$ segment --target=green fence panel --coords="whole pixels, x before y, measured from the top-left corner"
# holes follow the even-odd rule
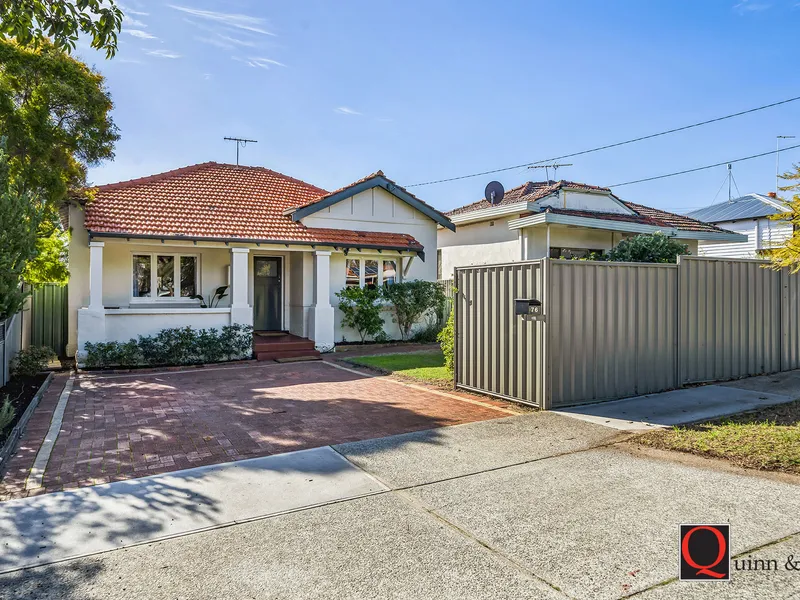
[[[68,296],[67,291],[69,287],[56,284],[45,284],[33,290],[31,301],[31,346],[49,346],[60,357],[65,357],[68,331],[67,321],[68,317],[67,307]]]

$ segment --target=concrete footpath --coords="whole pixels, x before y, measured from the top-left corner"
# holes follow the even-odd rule
[[[800,559],[800,486],[795,479],[747,472],[712,461],[681,458],[640,450],[625,432],[551,413],[537,413],[408,434],[261,459],[234,473],[224,464],[207,471],[173,473],[165,491],[147,483],[149,501],[117,500],[138,511],[134,514],[109,504],[93,516],[81,508],[68,520],[66,499],[38,505],[45,496],[0,504],[3,547],[0,599],[23,598],[431,598],[442,599],[489,598],[620,598],[635,594],[643,598],[789,598],[800,589],[800,571],[734,572],[732,583],[689,584],[676,581],[679,523],[731,523],[733,554],[776,560],[783,567],[789,554]],[[202,493],[203,530],[194,529],[181,504]],[[44,555],[17,556],[19,547],[43,546]],[[46,522],[52,513],[64,511],[54,534]],[[69,560],[76,551],[104,548],[108,551]],[[137,536],[117,535],[132,518]],[[33,561],[46,564],[22,570],[11,570]],[[87,488],[106,500],[112,492]],[[186,487],[190,495],[166,491]],[[114,496],[124,491],[109,484]],[[292,503],[298,491],[304,499]]]
[[[709,385],[686,388],[668,392],[584,405],[555,411],[559,414],[621,430],[635,431],[698,422],[756,409],[766,406],[791,402],[800,398],[800,370],[748,378],[715,385]]]

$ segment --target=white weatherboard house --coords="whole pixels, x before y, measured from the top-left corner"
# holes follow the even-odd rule
[[[759,194],[750,194],[724,202],[716,204],[688,213],[689,217],[712,223],[720,228],[738,233],[747,237],[742,242],[722,245],[700,243],[698,251],[700,256],[751,259],[764,257],[772,249],[783,245],[794,231],[791,222],[771,220],[770,216],[789,212],[789,208],[773,193],[765,195]]]
[[[372,283],[383,287],[407,279],[436,280],[437,227],[456,229],[449,219],[378,172],[333,193],[265,168],[205,163],[156,175],[95,188],[92,201],[69,207],[70,245],[69,324],[68,355],[82,352],[85,342],[124,341],[171,327],[215,328],[234,323],[252,325],[258,332],[287,332],[310,341],[319,350],[328,350],[341,339],[357,340],[356,334],[342,327],[336,292],[346,287]],[[214,308],[204,308],[192,295],[210,296],[219,286],[231,285],[225,298]],[[399,337],[396,327],[386,315],[388,336]]]
[[[486,199],[453,210],[446,215],[458,226],[457,230],[438,228],[438,275],[440,279],[452,279],[454,267],[515,262],[545,258],[579,258],[610,250],[624,238],[639,234],[661,232],[688,245],[691,253],[697,256],[699,243],[726,244],[746,241],[745,236],[694,219],[621,200],[607,188],[566,181],[529,182],[508,191],[500,202],[492,205]]]

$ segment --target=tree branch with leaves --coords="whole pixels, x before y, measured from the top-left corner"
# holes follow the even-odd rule
[[[112,0],[0,0],[0,33],[16,39],[19,43],[35,47],[49,38],[57,49],[69,52],[74,50],[80,34],[89,35],[91,47],[106,52],[107,58],[111,58],[116,54],[118,35],[122,28],[123,14],[118,5]]]
[[[800,269],[800,165],[794,165],[793,170],[781,176],[782,180],[793,182],[788,185],[778,188],[784,192],[794,192],[791,199],[785,201],[790,212],[783,212],[770,216],[774,220],[788,222],[793,226],[793,234],[781,247],[773,249],[769,252],[769,257],[772,263],[772,267],[777,270],[788,267],[791,273],[797,273]]]

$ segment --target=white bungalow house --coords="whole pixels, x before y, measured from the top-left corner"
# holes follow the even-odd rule
[[[436,255],[438,227],[456,229],[448,218],[378,172],[333,193],[265,168],[238,166],[209,162],[139,179],[96,187],[92,201],[69,206],[70,245],[69,322],[68,355],[80,354],[86,341],[123,341],[170,327],[212,328],[234,323],[251,324],[257,332],[286,332],[313,342],[312,349],[330,350],[335,342],[358,337],[342,326],[335,293],[347,286],[371,284],[383,286],[407,279],[436,280],[435,261],[425,259]],[[203,308],[200,301],[189,297],[199,294],[208,298],[219,286],[231,286],[218,306]],[[398,338],[396,327],[387,317],[387,335]]]
[[[438,233],[437,271],[440,279],[452,279],[454,267],[533,260],[543,258],[578,258],[610,250],[623,238],[645,233],[661,232],[688,245],[692,254],[697,255],[699,243],[734,243],[746,240],[744,236],[694,219],[621,200],[607,188],[566,181],[529,182],[508,191],[500,202],[492,205],[485,199],[453,210],[446,214],[459,229],[453,230],[440,227]]]
[[[701,242],[698,249],[699,256],[751,259],[763,257],[772,249],[783,245],[793,232],[793,227],[790,222],[771,219],[773,215],[789,212],[789,208],[773,192],[766,195],[754,193],[720,203],[714,204],[692,212],[686,216],[714,224],[722,229],[735,232],[745,236],[744,240],[738,243],[718,245]]]

